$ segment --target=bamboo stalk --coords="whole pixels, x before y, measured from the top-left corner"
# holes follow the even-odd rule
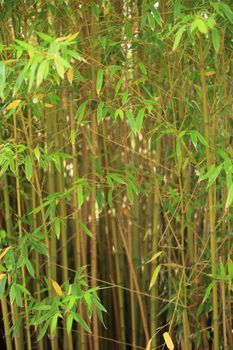
[[[154,168],[152,165],[152,179],[154,176],[153,187],[153,216],[152,239],[152,250],[153,254],[158,253],[158,239],[160,231],[160,198],[158,182],[157,174],[158,173],[154,174]],[[151,312],[150,327],[151,337],[153,334],[152,347],[156,348],[157,344],[157,338],[156,334],[158,327],[158,298],[157,300],[158,294],[158,278],[151,291],[151,297],[152,295],[150,307]],[[161,140],[159,139],[156,145],[156,159],[160,164],[161,156]],[[157,262],[155,260],[152,264],[152,271],[156,266]]]
[[[19,171],[18,160],[17,135],[17,127],[16,116],[16,112],[14,112],[13,116],[14,128],[14,132],[15,146],[16,144],[15,151],[15,174],[16,184],[17,206],[18,222],[19,238],[19,242],[21,242],[23,237],[22,217],[21,206],[20,182]],[[26,293],[24,293],[24,300],[25,316],[26,332],[27,346],[27,350],[31,350],[32,348],[31,341],[31,337],[29,323],[29,313],[28,302]],[[25,268],[26,267],[22,266],[22,282],[25,289],[26,287],[26,273]]]
[[[91,264],[92,282],[92,287],[96,287],[97,269],[97,231],[96,208],[96,180],[97,182],[96,171],[94,161],[92,161],[91,166],[91,180],[93,185],[90,197],[90,226],[93,237],[90,242],[90,248],[91,252],[90,257]],[[94,111],[91,114],[91,137],[92,153],[93,157],[97,156],[98,149],[97,128],[97,124],[96,117]],[[93,350],[99,350],[99,332],[97,312],[96,307],[94,307],[93,312]],[[96,82],[97,68],[94,62],[91,67],[92,76],[92,80],[91,89],[92,97],[96,102],[98,99],[96,88]],[[96,17],[91,13],[90,34],[95,37],[98,29]],[[94,42],[93,45],[90,49],[93,57],[97,57],[97,48]]]
[[[4,200],[5,218],[7,235],[9,238],[13,238],[12,229],[12,224],[10,210],[10,205],[8,187],[8,183],[7,178],[5,175],[3,179],[4,183],[3,192],[4,196]],[[23,349],[22,345],[23,341],[23,331],[21,325],[17,331],[16,331],[14,339],[15,349],[17,350],[21,350]],[[12,322],[14,327],[16,325],[16,321],[19,319],[19,315],[18,306],[15,304],[11,306]]]
[[[212,164],[214,164],[213,157],[211,154],[211,146],[213,142],[212,135],[210,134],[211,124],[211,120],[209,114],[208,105],[207,88],[205,72],[205,60],[203,50],[203,45],[201,36],[199,36],[199,44],[200,66],[200,74],[202,94],[203,114],[205,132],[205,136],[208,143],[209,144],[206,148],[206,157],[207,171],[209,170]],[[208,202],[209,216],[210,238],[211,260],[211,264],[212,274],[216,274],[217,270],[217,247],[215,227],[215,215],[214,200],[215,186],[214,184],[209,187],[208,192]],[[213,346],[214,350],[219,350],[219,329],[218,296],[218,285],[216,280],[213,280],[213,291],[212,295],[213,305],[213,329],[214,335]]]
[[[51,278],[56,281],[57,279],[57,269],[56,265],[57,259],[57,239],[55,230],[55,226],[53,222],[51,222],[50,229],[50,246],[51,268]],[[50,152],[53,152],[54,148],[54,132],[53,127],[56,117],[56,116],[53,111],[52,112],[47,114],[46,118],[47,134],[47,138],[48,148]],[[54,162],[50,160],[48,170],[48,194],[51,195],[55,192],[55,175]]]
[[[10,322],[8,310],[7,299],[5,295],[3,295],[1,301],[2,314],[4,325],[4,331],[6,339],[6,346],[7,350],[12,350],[13,348],[10,332]],[[4,176],[3,181],[3,189],[5,208],[5,219],[7,236],[10,238],[12,235],[11,229],[12,227],[11,223],[11,219],[9,211],[10,205],[9,201],[8,188],[7,180],[6,176]]]
[[[34,177],[36,190],[38,195],[39,205],[42,206],[41,211],[41,218],[44,234],[45,232],[45,245],[48,253],[46,269],[49,283],[48,288],[48,293],[50,298],[52,298],[53,294],[53,292],[50,284],[52,279],[52,267],[50,255],[50,242],[48,236],[46,219],[45,218],[45,211],[43,205],[43,198],[41,185],[39,180],[39,176],[37,172],[34,172]],[[31,149],[31,145],[28,132],[26,127],[23,113],[20,110],[20,115],[24,133],[26,140],[30,156],[33,160],[33,150]],[[57,348],[57,337],[50,336],[50,339],[52,350],[56,350]],[[36,167],[35,166],[35,163],[32,159],[32,168]]]
[[[36,199],[37,196],[35,188],[35,168],[32,169],[31,187],[30,185],[31,195],[31,211],[35,210],[36,206],[37,198]],[[31,108],[28,111],[28,123],[29,129],[28,134],[28,138],[30,149],[34,148],[33,147],[33,132]],[[39,280],[40,277],[40,259],[39,254],[38,252],[34,252],[33,256],[35,261],[35,274]],[[36,214],[32,213],[31,228],[33,233],[36,230],[37,226],[37,218]],[[41,296],[39,292],[40,290],[40,286],[38,282],[37,282],[33,285],[33,289],[37,294],[37,300],[41,301]],[[39,350],[43,350],[43,339],[42,339],[37,342],[37,349]],[[40,324],[37,331],[40,332],[41,328]],[[29,154],[31,154],[30,151]]]
[[[69,266],[68,257],[67,231],[67,224],[66,220],[67,212],[66,200],[64,196],[59,200],[58,209],[59,217],[64,221],[60,223],[61,251],[62,273],[62,282],[68,281],[68,270]],[[63,151],[64,147],[64,143],[63,141],[65,133],[64,123],[65,121],[64,117],[68,111],[67,97],[64,90],[61,97],[63,110],[58,114],[56,134],[56,140],[58,149]],[[60,158],[61,164],[60,163],[61,169],[57,174],[57,188],[58,192],[63,193],[65,192],[65,183],[64,172],[63,157]],[[64,348],[68,347],[69,350],[72,350],[73,348],[72,334],[68,334],[66,331],[66,324],[67,318],[65,315],[64,319],[63,338],[63,344]]]
[[[120,286],[124,285],[123,284],[123,275],[122,270],[120,265],[120,261],[122,261],[123,255],[119,246],[119,241],[117,240],[116,223],[114,217],[112,217],[111,220],[111,225],[113,238],[113,242],[115,250],[115,257],[116,277],[116,284]],[[126,332],[125,321],[124,313],[125,305],[124,294],[122,289],[118,288],[119,311],[121,341],[123,343],[122,346],[122,350],[125,349],[125,345],[123,345],[126,341],[125,336]]]
[[[127,241],[122,230],[120,222],[119,223],[119,229],[122,240],[126,254],[130,270],[130,272],[132,275],[135,287],[135,288],[137,291],[137,295],[142,321],[145,337],[146,343],[150,342],[149,341],[149,334],[147,320],[145,311],[145,307],[142,300],[140,292],[140,289],[135,271],[132,261],[132,260],[128,246]]]
[[[82,261],[81,246],[83,249],[83,237],[80,237],[85,233],[81,232],[79,221],[81,214],[79,210],[77,198],[77,192],[76,187],[72,194],[72,203],[73,209],[72,207],[73,213],[74,230],[75,260],[75,269],[78,270],[81,266]],[[72,100],[72,93],[70,93],[69,98],[70,103],[69,104],[69,112],[71,129],[71,133],[74,133],[74,139],[71,140],[71,143],[73,159],[72,163],[73,165],[73,184],[75,184],[78,178],[78,156],[77,147],[76,142],[77,144],[76,135],[77,129],[75,121]],[[86,339],[85,334],[83,328],[80,331],[80,336],[79,343],[81,348],[84,348],[86,345]],[[83,316],[83,311],[82,306],[79,311],[82,318]],[[84,249],[83,253],[86,251]]]
[[[10,332],[10,323],[8,310],[7,299],[4,295],[1,298],[1,304],[2,314],[4,326],[4,333],[6,341],[6,350],[11,350],[13,349],[11,337]]]

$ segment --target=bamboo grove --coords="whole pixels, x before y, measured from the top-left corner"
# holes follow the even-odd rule
[[[200,349],[206,350],[233,349],[233,302],[232,298],[233,268],[233,227],[232,102],[232,61],[233,1],[169,0],[114,0],[83,1],[69,0],[0,0],[0,96],[1,100],[0,137],[0,244],[1,349],[75,350]]]

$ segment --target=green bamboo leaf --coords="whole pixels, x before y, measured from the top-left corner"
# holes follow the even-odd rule
[[[58,240],[60,238],[61,228],[61,223],[59,218],[57,216],[54,220],[54,225],[55,233]]]
[[[89,237],[93,238],[93,234],[92,233],[87,227],[87,226],[80,221],[80,225],[84,231]]]
[[[151,9],[155,20],[158,25],[161,26],[162,26],[162,18],[160,14],[160,13],[157,8],[153,6]]]
[[[71,66],[69,62],[59,55],[56,55],[56,61],[60,63],[60,65],[61,65],[65,68],[71,68]]]
[[[36,34],[40,37],[45,41],[49,42],[53,42],[54,40],[55,39],[47,34],[37,31]]]
[[[111,208],[112,208],[113,196],[113,190],[109,190],[111,191],[108,191],[108,203],[110,207]]]
[[[118,81],[115,88],[115,95],[116,97],[118,93],[121,88],[121,87],[123,83],[123,78],[124,80],[123,74],[120,79]]]
[[[80,209],[84,201],[83,191],[83,187],[82,185],[78,185],[77,190],[77,192],[78,202],[79,207]]]
[[[42,208],[43,208],[50,205],[52,201],[53,200],[48,200],[50,201],[45,201],[45,202],[38,206],[29,213],[30,214],[36,214],[40,212]]]
[[[31,89],[33,85],[35,80],[35,75],[37,74],[35,74],[39,63],[37,62],[33,62],[31,66],[30,72],[29,83],[28,91],[31,91]]]
[[[57,153],[54,153],[51,157],[54,162],[56,168],[58,172],[61,172],[61,160],[62,156]]]
[[[217,28],[215,27],[214,27],[211,32],[212,43],[215,51],[218,53],[220,49],[220,40],[221,40],[219,32]]]
[[[152,275],[151,281],[150,283],[149,290],[153,287],[156,282],[156,281],[158,277],[159,271],[160,273],[161,265],[158,265],[155,269]]]
[[[174,10],[174,18],[175,20],[179,18],[181,13],[181,0],[177,0],[175,1]]]
[[[87,63],[87,62],[77,51],[71,50],[66,50],[67,54],[72,57],[78,60],[79,61],[81,61]]]
[[[209,187],[215,182],[221,171],[223,166],[222,167],[222,163],[221,165],[217,166],[214,171],[209,178],[207,189]]]
[[[65,70],[62,64],[56,59],[54,61],[57,72],[59,76],[63,79],[64,79]]]
[[[40,150],[38,146],[37,145],[34,149],[34,152],[35,156],[39,162],[40,156]]]
[[[7,279],[5,274],[4,276],[1,276],[0,281],[0,298],[2,298],[2,296],[3,296],[5,292],[6,283]]]
[[[84,102],[79,106],[77,111],[76,113],[76,117],[78,121],[79,125],[82,121],[83,117],[84,116],[87,104],[87,101]]]
[[[119,184],[125,184],[125,182],[122,178],[122,175],[121,174],[113,173],[108,173],[107,177],[109,177],[113,179],[113,180]]]
[[[102,87],[103,81],[104,73],[103,69],[99,69],[97,74],[96,85],[96,89],[97,95],[99,95]]]
[[[206,147],[210,146],[208,144],[208,143],[204,137],[197,131],[194,132],[196,133],[198,140],[199,138],[200,143],[204,145]]]
[[[30,181],[32,176],[32,160],[30,156],[26,156],[25,161],[25,172],[27,180]]]
[[[93,295],[92,300],[93,298],[93,303],[95,304],[98,309],[104,312],[107,312],[106,308],[102,305],[98,299],[98,297],[94,297]]]
[[[179,139],[176,143],[176,153],[179,166],[180,168],[182,161],[182,153],[181,146],[181,142]]]
[[[67,330],[67,332],[69,335],[72,329],[73,321],[74,319],[73,314],[69,314],[68,319],[67,317],[67,322],[66,326]]]
[[[97,202],[99,210],[102,210],[103,206],[104,199],[102,190],[99,188],[97,188]]]
[[[36,80],[37,86],[38,87],[39,87],[43,80],[46,72],[47,62],[46,60],[45,60],[41,62],[38,69],[37,74]]]
[[[99,125],[99,122],[103,120],[104,118],[104,108],[103,110],[104,106],[104,102],[100,102],[98,105],[97,112],[97,121]]]
[[[56,312],[54,316],[52,318],[50,325],[51,332],[52,336],[55,336],[57,327],[58,318],[62,318],[62,316],[60,312]]]
[[[126,113],[127,117],[131,130],[135,133],[137,130],[136,122],[132,112],[131,110],[127,110]]]
[[[222,261],[221,260],[219,264],[220,273],[225,279],[227,276],[224,265]]]
[[[114,118],[117,119],[118,115],[122,121],[124,118],[124,113],[122,109],[118,108],[115,112],[114,114]]]
[[[13,304],[15,300],[16,296],[15,288],[15,284],[13,283],[10,288],[9,297],[10,295],[10,303]]]
[[[29,259],[25,258],[24,261],[27,269],[30,275],[34,278],[35,278],[35,274],[34,269]]]
[[[5,63],[1,61],[0,62],[0,98],[4,99],[4,91],[6,79],[6,72]]]
[[[76,133],[74,129],[72,129],[70,135],[71,144],[74,145],[75,145]]]
[[[23,306],[23,304],[22,297],[20,289],[19,289],[17,284],[14,284],[15,298],[16,304],[21,307]]]
[[[219,2],[219,7],[222,11],[224,14],[232,24],[233,22],[233,12],[230,7],[226,4],[221,2],[220,4]]]
[[[197,147],[197,136],[195,131],[190,131],[190,134],[191,140],[195,148]]]
[[[46,333],[50,323],[50,320],[47,320],[41,329],[38,335],[37,340],[38,341],[39,341],[43,338]]]
[[[197,18],[195,21],[197,25],[199,32],[204,33],[202,34],[207,34],[208,32],[208,27],[205,20],[201,19],[202,18]]]
[[[152,31],[153,29],[154,31],[155,25],[155,20],[153,16],[149,11],[147,14],[148,23]]]
[[[141,130],[142,126],[145,113],[145,108],[141,108],[143,109],[140,109],[137,115],[136,119],[135,123],[136,121],[136,129],[138,130],[135,130],[139,133]]]
[[[19,75],[16,81],[14,86],[13,93],[15,95],[21,87],[22,84],[27,75],[28,74],[26,74],[31,65],[31,64],[30,60],[26,65],[23,70]]]
[[[20,292],[26,295],[30,295],[30,293],[24,286],[20,284],[16,284],[17,288],[21,291]]]
[[[140,70],[142,74],[147,75],[147,71],[145,66],[142,61],[141,63],[140,61],[139,66]]]
[[[23,41],[16,39],[15,40],[18,45],[19,45],[23,48],[30,51],[34,51],[35,49],[33,46]]]
[[[175,51],[178,47],[179,45],[183,34],[186,29],[186,25],[183,25],[177,32],[175,36],[175,38],[173,46],[173,51]]]
[[[223,166],[223,164],[218,165],[220,166],[211,165],[209,169],[206,174],[203,175],[199,177],[199,181],[202,181],[208,179],[208,184],[207,188],[209,187],[215,182],[221,171]]]
[[[208,298],[210,294],[213,287],[213,282],[211,282],[207,288],[204,296],[202,302],[203,305]]]
[[[225,208],[228,209],[230,207],[233,202],[233,182],[228,190],[228,192]]]
[[[209,17],[207,20],[207,26],[212,30],[215,26],[216,22],[215,24],[215,21],[213,17]]]
[[[103,316],[103,312],[98,308],[97,309],[97,315],[100,322],[101,322],[105,329],[107,329],[107,328],[104,322]]]
[[[228,274],[230,278],[230,280],[232,280],[233,282],[233,261],[229,259],[227,263],[228,273]]]
[[[199,177],[199,181],[202,181],[210,178],[211,177],[215,170],[215,166],[213,165],[211,165],[208,171],[206,171],[208,172],[204,174]]]
[[[73,312],[73,317],[77,323],[78,322],[88,333],[92,333],[90,327],[88,325],[81,316],[77,313],[74,314]]]
[[[129,201],[133,202],[133,192],[132,187],[130,182],[128,183],[127,184],[127,194]]]

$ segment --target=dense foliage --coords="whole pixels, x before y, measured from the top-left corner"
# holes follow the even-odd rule
[[[114,349],[161,349],[165,343],[168,349],[233,349],[232,298],[233,265],[232,256],[233,183],[232,146],[232,61],[233,1],[170,0],[150,1],[107,0],[89,1],[61,0],[0,0],[0,96],[1,100],[0,157],[0,244],[0,291],[3,328],[1,343],[8,350],[39,349],[95,350]]]

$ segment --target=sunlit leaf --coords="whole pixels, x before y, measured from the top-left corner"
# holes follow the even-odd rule
[[[157,280],[159,272],[160,272],[161,266],[162,265],[158,265],[154,270],[152,276],[149,288],[150,289],[153,287]]]
[[[155,260],[164,253],[162,252],[164,251],[160,251],[156,253],[147,261],[145,262],[147,263],[151,262]]]
[[[62,296],[63,296],[63,292],[61,288],[57,282],[53,280],[51,280],[52,284],[53,287],[57,295]]]
[[[0,260],[5,256],[10,249],[12,249],[12,246],[7,246],[9,247],[6,247],[0,255]]]
[[[0,281],[7,276],[6,275],[5,273],[0,273]]]
[[[9,104],[6,108],[6,110],[10,110],[20,105],[21,101],[22,100],[15,100]]]
[[[74,77],[73,69],[71,68],[69,68],[67,72],[67,78],[70,84],[72,84]]]
[[[151,350],[151,347],[153,338],[151,338],[148,342],[145,350]]]
[[[172,340],[168,332],[164,332],[163,335],[164,340],[166,345],[169,350],[174,350],[174,345]]]

